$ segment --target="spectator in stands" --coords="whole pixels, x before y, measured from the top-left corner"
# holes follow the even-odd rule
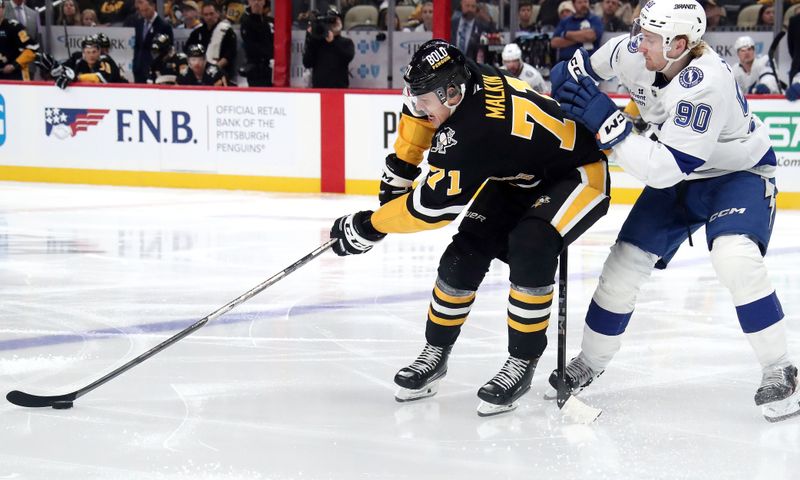
[[[590,54],[599,47],[603,32],[603,25],[599,17],[590,13],[588,0],[574,0],[575,13],[561,20],[555,30],[550,47],[559,49],[557,61],[569,60],[580,46],[585,48]]]
[[[451,28],[451,34],[455,45],[469,58],[475,60],[480,44],[481,35],[492,32],[493,30],[490,25],[477,18],[477,4],[476,0],[461,0],[460,5],[460,10],[452,21]]]
[[[99,0],[98,15],[98,20],[101,25],[112,26],[121,26],[127,18],[135,12],[133,0]]]
[[[800,14],[796,14],[789,20],[787,37],[789,53],[792,59],[789,76],[790,84],[786,91],[786,98],[794,102],[800,98]]]
[[[81,11],[81,25],[87,27],[93,27],[97,26],[98,19],[96,11],[90,8]]]
[[[766,55],[755,56],[755,41],[749,36],[742,36],[736,39],[734,46],[739,60],[733,67],[734,76],[739,86],[744,93],[751,94],[763,94],[778,93],[778,86],[777,82]]]
[[[553,31],[560,21],[559,12],[559,7],[563,0],[541,0],[539,13],[537,18],[537,22],[543,32],[549,32]]]
[[[767,27],[772,28],[774,25],[775,15],[774,10],[774,6],[771,4],[765,4],[761,6],[758,15],[757,26]]]
[[[349,84],[349,75],[348,66],[354,57],[355,49],[352,40],[341,36],[342,26],[342,16],[334,7],[330,7],[324,16],[320,17],[308,27],[305,42],[303,56],[303,63],[304,67],[312,70],[311,79],[311,87],[316,88],[347,88]]]
[[[478,2],[477,5],[476,18],[485,24],[489,25],[494,32],[496,29],[495,21],[490,12],[488,4],[484,2]]]
[[[575,8],[573,4],[572,0],[565,0],[560,2],[558,6],[558,14],[559,22],[564,19],[571,16],[575,13]]]
[[[186,43],[186,49],[189,45],[196,44],[201,45],[206,53],[206,58],[209,63],[216,66],[223,71],[228,81],[233,78],[237,51],[237,40],[236,35],[229,21],[223,18],[221,7],[213,1],[205,0],[201,8],[201,13],[203,20],[203,26],[192,31]],[[187,54],[190,52],[185,50]]]
[[[379,10],[377,26],[379,30],[383,30],[384,31],[388,30],[387,25],[387,14],[388,8],[384,7]],[[395,26],[394,31],[401,31],[401,26],[399,17],[395,14],[393,19]]]
[[[243,46],[246,57],[246,64],[244,68],[244,73],[249,86],[272,86],[272,68],[271,63],[273,59],[274,41],[274,30],[273,19],[267,15],[266,4],[265,0],[248,0],[248,6],[241,20],[241,31]]]
[[[152,60],[151,46],[155,37],[160,34],[166,34],[172,41],[173,37],[172,28],[169,23],[157,14],[155,0],[136,0],[136,8],[141,18],[137,19],[134,24],[135,37],[134,43],[133,71],[135,83],[146,83]]]
[[[716,0],[698,0],[698,3],[704,8],[707,22],[707,29],[712,30],[724,24],[724,8],[718,5]]]
[[[36,54],[39,48],[35,40],[30,37],[22,25],[15,19],[11,19],[5,16],[12,4],[0,2],[0,80],[31,80],[29,68],[36,58]]]
[[[601,6],[602,17],[601,18],[603,25],[604,31],[613,32],[621,32],[630,30],[630,26],[625,24],[616,14],[621,5],[620,0],[602,0],[602,2],[598,2]]]
[[[193,30],[201,26],[199,6],[194,0],[184,0],[181,5],[182,18],[181,19],[182,23],[175,28],[182,29]]]
[[[419,24],[414,27],[409,27],[404,29],[404,31],[429,32],[432,32],[433,10],[433,1],[428,0],[421,3],[420,14],[420,19]]]
[[[179,72],[177,76],[177,85],[193,85],[197,86],[201,85],[210,86],[227,86],[227,81],[223,71],[216,66],[207,62],[205,49],[200,44],[190,44],[186,47],[189,68]]]
[[[57,21],[56,20],[57,25],[61,25],[74,26],[81,25],[82,21],[81,12],[80,14],[79,8],[75,0],[65,0],[59,7]]]
[[[533,32],[537,30],[536,24],[533,19],[533,8],[530,0],[521,0],[518,5],[518,12],[519,30],[522,31]]]
[[[34,43],[38,42],[39,34],[39,17],[35,10],[26,5],[26,0],[11,0],[6,3],[4,17],[7,19],[13,19],[20,23]]]

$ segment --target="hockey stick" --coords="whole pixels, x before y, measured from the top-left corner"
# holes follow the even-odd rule
[[[776,65],[774,58],[775,53],[781,40],[786,33],[786,31],[780,31],[774,38],[769,48],[768,53],[768,59],[773,74],[775,78],[779,94],[783,94],[783,84],[778,76]]]
[[[566,338],[567,314],[568,248],[564,248],[559,259],[559,277],[558,284],[559,288],[558,305],[558,330],[557,363],[558,378],[557,383],[557,405],[563,414],[578,423],[589,424],[598,418],[602,411],[588,405],[569,393],[569,388],[566,382]]]
[[[58,409],[71,408],[74,401],[89,392],[111,380],[189,335],[211,321],[226,313],[238,305],[246,301],[320,255],[332,246],[337,240],[333,238],[291,265],[190,326],[137,357],[99,379],[82,388],[68,394],[49,396],[39,396],[15,390],[8,393],[6,399],[13,404],[24,407],[50,407]]]

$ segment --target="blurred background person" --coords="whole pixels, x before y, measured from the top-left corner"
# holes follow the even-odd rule
[[[758,16],[757,26],[763,27],[767,27],[771,29],[774,25],[775,15],[774,9],[774,5],[770,3],[761,6]]]
[[[152,61],[151,48],[154,38],[160,34],[166,34],[172,41],[173,37],[172,28],[167,21],[157,14],[155,0],[136,0],[135,6],[140,17],[135,21],[134,26],[135,35],[134,44],[133,72],[135,83],[146,83]]]
[[[611,32],[622,32],[630,30],[630,25],[626,25],[617,15],[619,9],[621,4],[620,0],[603,0],[597,3],[600,7],[600,11],[598,15],[601,19],[603,25],[604,31]]]
[[[206,53],[207,62],[216,66],[223,71],[226,77],[226,85],[234,76],[234,69],[237,51],[237,37],[229,21],[222,17],[222,10],[218,3],[207,0],[202,4],[201,11],[203,22],[202,26],[193,30],[187,40],[185,53],[189,54],[188,46],[195,44],[201,45]]]
[[[177,76],[177,85],[192,85],[196,86],[200,85],[211,86],[227,86],[227,80],[223,71],[218,67],[207,62],[205,49],[199,44],[187,45],[188,68],[181,72]]]
[[[535,32],[537,29],[536,23],[533,18],[533,3],[529,0],[520,0],[518,8],[519,31]]]
[[[122,26],[126,19],[130,16],[135,13],[133,0],[99,0],[98,12],[98,23],[107,26]]]
[[[74,26],[82,24],[82,17],[76,0],[65,0],[58,8],[58,15],[56,21],[57,25],[61,25]]]
[[[248,6],[241,20],[241,28],[242,42],[246,57],[246,63],[243,69],[249,86],[272,86],[272,64],[274,49],[274,25],[272,17],[268,16],[267,4],[266,0],[248,0]]]
[[[546,83],[540,72],[530,65],[522,60],[522,51],[517,43],[509,43],[503,48],[502,55],[503,66],[511,75],[524,81],[529,84],[531,88],[537,92],[542,93],[547,92],[549,88]]]
[[[166,34],[160,34],[155,37],[151,46],[151,55],[153,59],[147,79],[147,83],[156,84],[165,84],[172,85],[177,84],[177,76],[188,71],[188,57],[183,53],[176,52],[171,40]]]
[[[424,1],[421,5],[418,23],[416,26],[410,26],[404,29],[404,31],[429,32],[432,32],[433,10],[433,1]]]
[[[561,20],[554,33],[551,42],[551,47],[558,49],[557,61],[562,61],[570,59],[578,48],[583,47],[591,54],[599,47],[603,32],[603,27],[601,19],[590,12],[588,0],[573,0],[574,13]]]
[[[457,48],[463,52],[469,59],[476,60],[478,51],[480,46],[480,39],[483,34],[493,32],[492,27],[477,17],[478,8],[476,0],[460,0],[460,10],[455,12],[451,23],[451,33],[453,41]]]
[[[8,18],[5,14],[10,4],[6,3],[0,3],[0,80],[31,80],[31,67],[36,58],[39,47],[36,42],[16,19]]]
[[[194,30],[202,25],[200,18],[200,10],[198,4],[192,0],[184,0],[180,7],[182,15],[181,18],[181,24],[175,28],[181,29]]]
[[[742,36],[736,39],[734,46],[739,60],[733,67],[733,73],[737,83],[743,92],[747,94],[761,94],[778,93],[778,85],[767,56],[765,55],[756,56],[755,51],[755,41],[749,36]]]
[[[308,27],[304,46],[303,59],[303,64],[305,68],[311,69],[311,87],[316,88],[347,88],[349,84],[349,64],[355,55],[355,48],[352,40],[341,36],[342,26],[342,16],[334,7],[330,7],[324,15],[317,16]]]
[[[97,14],[94,9],[89,8],[81,11],[81,25],[87,27],[93,27],[97,26],[98,20]]]
[[[39,33],[40,32],[39,17],[35,10],[31,8],[26,4],[26,0],[10,0],[6,2],[4,14],[5,19],[15,19],[25,30],[34,43],[38,43]]]

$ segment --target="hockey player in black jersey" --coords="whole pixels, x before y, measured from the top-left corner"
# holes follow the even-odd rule
[[[102,54],[97,36],[92,35],[84,38],[81,42],[80,59],[75,55],[65,62],[61,64],[48,54],[40,54],[37,59],[37,63],[43,68],[48,71],[58,87],[64,89],[72,82],[99,83],[127,83],[121,75],[118,66],[110,57]]]
[[[111,45],[111,41],[109,37],[103,33],[98,33],[94,36],[96,37],[101,54],[101,58],[112,64],[111,70],[116,72],[113,78],[108,79],[108,83],[128,83],[128,80],[125,78],[123,69],[112,57],[110,53]]]
[[[185,54],[176,52],[172,44],[170,37],[164,34],[159,34],[154,39],[151,48],[152,57],[153,59],[148,76],[147,82],[155,84],[168,84],[173,85],[177,83],[177,76],[181,73],[188,71],[188,58]]]
[[[529,390],[534,370],[545,348],[558,254],[607,212],[609,185],[605,155],[599,150],[593,134],[563,115],[556,101],[535,92],[524,81],[503,75],[498,69],[467,60],[457,48],[441,40],[432,40],[419,47],[405,73],[404,106],[393,154],[387,157],[379,196],[382,206],[376,211],[362,211],[336,219],[330,237],[340,240],[332,247],[338,255],[365,253],[389,233],[408,233],[441,227],[455,219],[475,196],[454,237],[441,258],[427,316],[425,348],[416,360],[395,375],[398,402],[433,396],[447,370],[447,359],[473,304],[477,290],[493,258],[501,259],[511,267],[507,314],[509,357],[499,372],[479,390],[479,415],[490,415],[514,409],[516,400]],[[413,188],[424,151],[428,150],[429,173]]]
[[[25,28],[17,21],[9,18],[4,18],[5,3],[0,2],[0,80],[30,80],[29,66],[35,59],[39,47],[35,40],[31,39],[26,32]]]
[[[189,68],[177,75],[177,85],[192,85],[197,86],[201,85],[212,86],[227,86],[227,81],[225,75],[219,68],[214,65],[208,64],[205,57],[205,51],[201,45],[195,44],[187,47],[188,64]]]

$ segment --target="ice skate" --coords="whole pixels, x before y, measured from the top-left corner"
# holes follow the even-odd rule
[[[576,395],[589,385],[591,384],[593,380],[600,376],[605,371],[597,371],[591,368],[585,361],[582,352],[577,357],[573,358],[567,365],[565,371],[566,382],[569,388],[570,395]],[[558,370],[554,370],[549,377],[549,383],[552,388],[545,393],[544,399],[549,400],[554,400],[557,398]]]
[[[770,422],[779,422],[800,415],[800,393],[797,389],[797,379],[798,369],[793,365],[781,365],[764,369],[761,384],[756,393],[754,398],[756,405],[762,406],[762,412],[766,420]]]
[[[447,362],[452,346],[437,347],[427,343],[416,360],[410,365],[399,370],[394,379],[395,383],[399,386],[395,394],[395,399],[399,402],[406,402],[429,397],[437,394],[439,382],[447,373]]]
[[[496,376],[478,390],[478,397],[482,400],[477,409],[478,416],[490,416],[516,409],[516,401],[529,390],[532,378],[538,359],[526,360],[510,356]]]

